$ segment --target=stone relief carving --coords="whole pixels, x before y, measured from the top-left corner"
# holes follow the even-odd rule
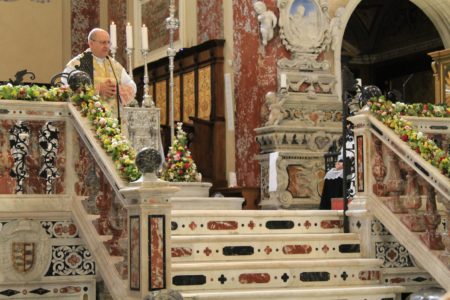
[[[269,111],[269,115],[268,120],[264,126],[277,125],[284,119],[285,115],[285,111],[283,107],[284,102],[286,101],[286,97],[283,96],[279,97],[273,92],[268,92],[265,97],[266,101],[267,102],[265,102],[268,107]]]
[[[38,280],[45,275],[50,263],[51,255],[51,246],[50,239],[46,232],[38,221],[30,220],[18,220],[5,224],[0,232],[0,272],[7,280],[22,282]]]
[[[319,184],[322,179],[315,176],[311,177],[310,174],[316,174],[318,170],[322,168],[321,162],[316,159],[304,160],[299,162],[296,157],[283,157],[279,156],[277,160],[277,190],[269,193],[269,199],[279,203],[284,208],[288,208],[294,203],[294,199],[298,199],[301,198],[318,200],[319,198],[315,190],[315,189]]]
[[[260,32],[262,43],[265,47],[268,43],[274,36],[274,29],[277,23],[277,18],[271,10],[267,10],[265,3],[261,1],[256,1],[253,6],[257,14],[257,18],[260,25]]]
[[[321,151],[326,152],[331,145],[339,139],[341,135],[338,133],[331,133],[323,131],[316,131],[318,132],[305,133],[291,132],[270,134],[264,135],[258,135],[256,139],[260,146],[263,150],[270,146],[283,147],[295,147],[295,149],[302,150]]]
[[[123,126],[126,131],[125,133],[129,138],[134,148],[138,151],[146,147],[154,149],[160,149],[160,133],[159,129],[160,125],[159,115],[160,113],[158,108],[142,108],[126,107],[124,110],[124,121],[127,126]]]
[[[280,30],[280,35],[283,43],[286,47],[286,49],[294,53],[306,53],[317,54],[327,49],[331,41],[329,28],[330,24],[330,18],[328,14],[328,0],[278,0],[277,4],[280,11],[280,18],[279,22]]]

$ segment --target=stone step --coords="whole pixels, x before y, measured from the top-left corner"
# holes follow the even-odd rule
[[[234,197],[172,197],[166,200],[172,204],[172,209],[177,210],[242,210],[242,205],[244,201],[244,198]]]
[[[223,211],[203,210],[174,210],[172,213],[172,235],[203,235],[208,234],[221,235],[232,234],[236,235],[241,234],[263,234],[274,233],[278,234],[301,233],[338,233],[342,232],[343,219],[341,211],[309,210],[308,211],[268,210],[261,211],[255,210],[227,210]]]
[[[257,299],[284,300],[297,300],[302,299],[307,300],[311,299],[318,300],[380,300],[396,300],[396,293],[400,293],[405,289],[401,287],[372,285],[371,286],[351,287],[345,286],[321,288],[300,288],[266,289],[237,290],[223,291],[181,291],[184,300],[239,300],[244,299],[253,300]]]
[[[359,236],[355,234],[334,233],[336,234],[277,234],[255,235],[227,235],[209,236],[205,235],[189,236],[174,236],[171,238],[172,250],[172,262],[203,261],[217,261],[232,260],[236,261],[249,260],[255,260],[302,259],[325,258],[360,258]]]
[[[310,260],[255,261],[209,262],[177,263],[172,263],[172,284],[174,288],[182,290],[219,290],[267,288],[295,288],[329,286],[335,286],[339,285],[348,286],[374,285],[379,283],[381,274],[380,269],[381,260],[375,259],[312,259]]]

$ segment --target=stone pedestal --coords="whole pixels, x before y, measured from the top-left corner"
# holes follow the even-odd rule
[[[131,183],[130,186],[120,191],[126,197],[128,204],[128,228],[129,248],[128,287],[130,295],[142,299],[151,292],[170,288],[171,284],[170,268],[171,264],[170,227],[171,205],[167,202],[168,198],[178,191],[178,188],[169,186],[167,182],[158,181],[150,182]]]

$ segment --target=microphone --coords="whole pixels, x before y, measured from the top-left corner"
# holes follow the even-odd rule
[[[116,93],[117,111],[119,127],[121,125],[120,108],[120,104],[122,103],[119,90],[119,84],[117,76],[116,76],[114,68],[109,56],[106,56],[107,61],[108,60],[112,70],[114,77],[116,81]]]

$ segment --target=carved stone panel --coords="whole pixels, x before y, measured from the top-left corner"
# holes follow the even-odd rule
[[[124,130],[135,150],[138,151],[145,147],[148,147],[154,149],[160,149],[160,130],[159,132],[160,124],[159,120],[160,108],[140,108],[126,107],[124,110]]]
[[[282,41],[288,50],[294,53],[319,53],[326,49],[330,42],[330,19],[328,13],[328,0],[279,0],[278,5],[280,12],[280,17],[279,24]]]

